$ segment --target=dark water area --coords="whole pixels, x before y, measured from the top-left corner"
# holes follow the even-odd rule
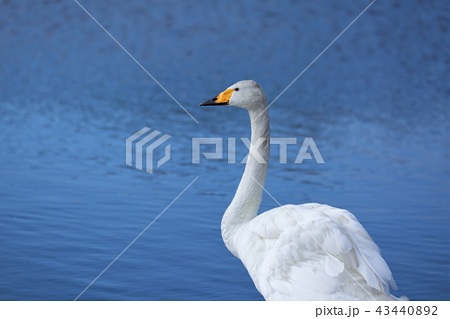
[[[370,1],[248,1],[236,3],[209,1],[82,1],[78,2],[128,51],[128,55],[74,0],[59,1],[4,1],[0,3],[0,146],[0,300],[88,300],[262,300],[241,262],[227,252],[220,235],[221,216],[232,198],[244,167],[240,162],[247,150],[240,138],[250,137],[248,114],[237,108],[202,108],[197,105],[240,79],[255,79],[265,91],[270,103],[369,5]],[[266,188],[280,204],[317,202],[344,208],[353,212],[378,244],[393,273],[399,289],[392,294],[416,300],[450,300],[449,171],[449,4],[445,1],[375,1],[270,107],[272,137],[296,138],[298,143],[287,147],[287,163],[279,162],[279,149],[273,146]],[[125,165],[125,139],[146,126],[170,136],[171,159],[150,174]],[[192,163],[192,138],[223,138],[223,159],[207,159],[201,154],[199,165]],[[294,164],[304,138],[312,137],[325,162],[319,165],[314,158]],[[236,163],[229,163],[227,138],[236,138]],[[272,197],[264,195],[261,212],[277,206]],[[164,156],[164,148],[156,149],[155,158]],[[201,151],[212,152],[214,146],[206,146]],[[91,283],[107,266],[111,265],[95,282]]]

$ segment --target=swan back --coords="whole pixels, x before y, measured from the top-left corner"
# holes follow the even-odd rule
[[[286,205],[260,214],[238,232],[235,237],[238,255],[246,267],[257,288],[266,300],[395,300],[389,293],[389,284],[395,289],[395,284],[388,266],[380,254],[379,249],[362,226],[350,212],[326,205],[318,204],[305,204],[303,205]]]

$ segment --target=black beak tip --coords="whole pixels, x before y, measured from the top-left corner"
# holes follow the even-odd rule
[[[207,101],[205,101],[200,104],[200,106],[204,106],[211,105],[209,102],[209,100]]]
[[[217,103],[216,104],[217,97],[215,97],[213,98],[208,100],[201,103],[200,106],[205,106],[216,105]]]
[[[227,102],[217,102],[217,97],[215,97],[211,99],[203,102],[199,105],[202,106],[212,106],[225,105],[229,105],[229,103]]]

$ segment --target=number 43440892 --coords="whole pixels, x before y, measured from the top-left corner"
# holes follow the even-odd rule
[[[381,306],[377,307],[376,312],[380,315],[392,315],[390,314],[399,315],[430,315],[437,316],[437,306],[421,306],[416,306]]]

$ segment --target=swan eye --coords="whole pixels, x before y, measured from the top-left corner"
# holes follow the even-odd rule
[[[238,91],[239,91],[239,88],[236,88],[233,90]]]

